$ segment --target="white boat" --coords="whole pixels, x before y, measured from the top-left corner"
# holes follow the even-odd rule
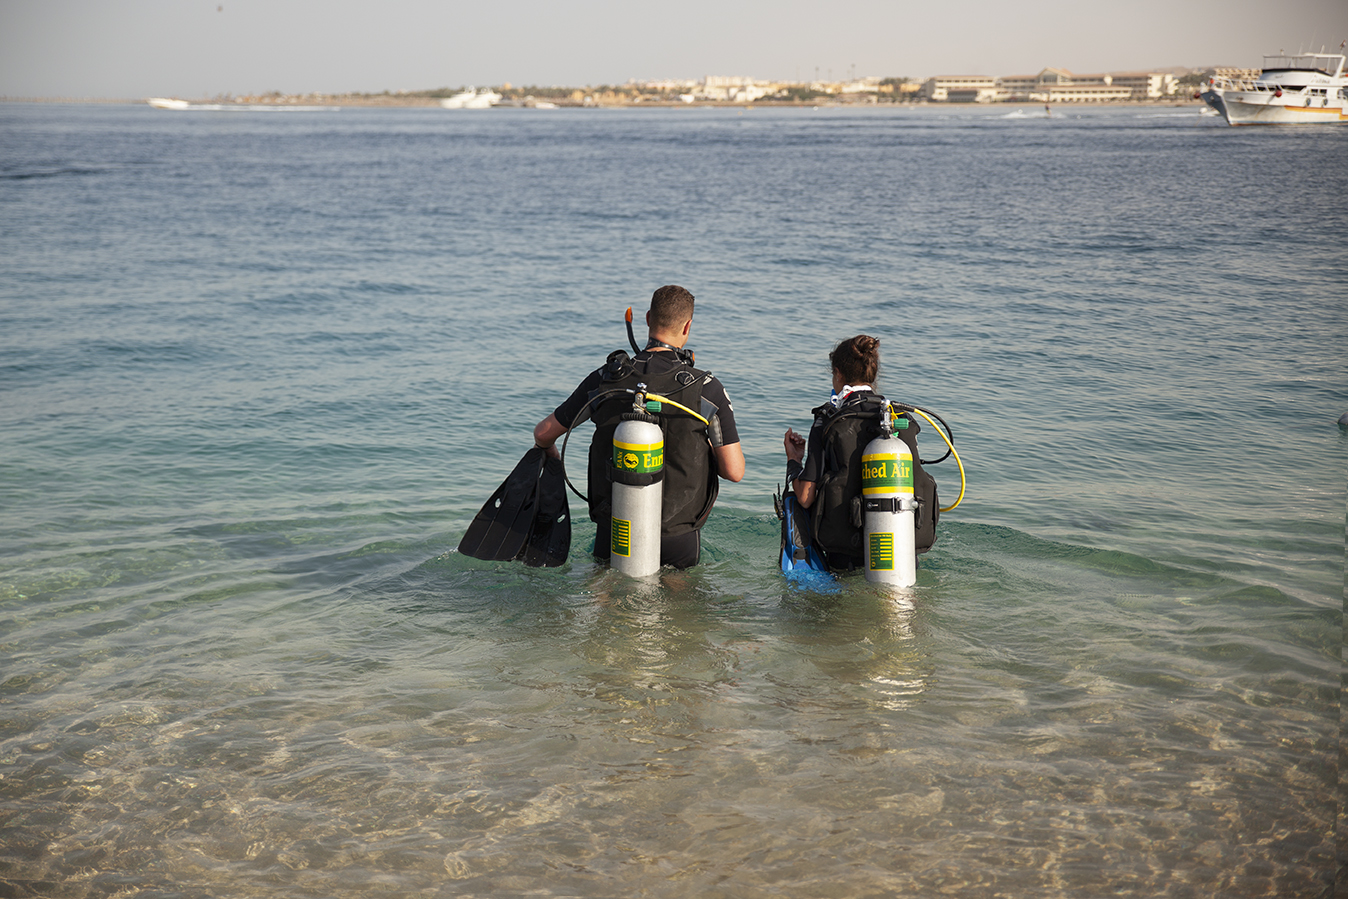
[[[1199,95],[1211,107],[1223,116],[1230,125],[1273,124],[1348,123],[1348,77],[1344,71],[1346,55],[1322,53],[1266,56],[1262,73],[1254,80],[1214,76]]]
[[[489,89],[480,92],[472,88],[460,92],[448,98],[441,99],[440,104],[444,109],[480,109],[489,108],[502,99],[502,95]]]
[[[335,106],[293,105],[278,105],[235,103],[221,104],[194,104],[183,100],[164,98],[148,98],[146,102],[153,107],[163,109],[202,112],[307,112],[336,111],[342,108]]]

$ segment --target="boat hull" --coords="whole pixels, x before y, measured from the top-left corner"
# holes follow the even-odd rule
[[[1334,105],[1309,105],[1302,99],[1293,95],[1285,95],[1282,99],[1266,93],[1231,91],[1218,91],[1221,106],[1217,107],[1231,125],[1269,124],[1303,124],[1348,123],[1348,113],[1341,102]],[[1313,98],[1309,103],[1316,104],[1321,102]]]
[[[1208,106],[1213,110],[1225,118],[1226,116],[1226,111],[1224,102],[1220,92],[1211,88],[1207,88],[1199,93],[1199,98]]]

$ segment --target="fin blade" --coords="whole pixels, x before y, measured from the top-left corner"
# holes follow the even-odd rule
[[[788,491],[781,496],[782,526],[781,564],[783,572],[789,574],[796,571],[828,571],[828,567],[814,543],[808,513],[799,504],[793,493]]]
[[[563,468],[561,460],[547,457],[538,478],[538,500],[534,519],[522,555],[523,562],[530,567],[557,567],[565,563],[568,557],[571,538],[571,521]]]
[[[520,557],[528,540],[537,512],[539,478],[546,458],[544,451],[536,447],[527,452],[508,476],[486,502],[470,524],[459,544],[458,552],[475,558],[492,561],[510,561]]]

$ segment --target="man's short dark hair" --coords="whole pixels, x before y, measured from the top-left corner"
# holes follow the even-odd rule
[[[679,328],[692,317],[694,309],[694,297],[688,290],[676,285],[666,285],[656,290],[652,296],[650,308],[652,327],[660,331],[667,331]]]

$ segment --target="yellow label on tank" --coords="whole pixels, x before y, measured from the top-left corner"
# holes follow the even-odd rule
[[[631,521],[615,518],[611,520],[611,552],[616,555],[627,557],[631,557]]]
[[[614,441],[613,462],[614,467],[624,471],[636,473],[652,473],[660,471],[663,466],[663,442],[644,444],[623,443]]]
[[[868,495],[882,493],[913,493],[913,463],[911,452],[864,454],[862,460],[862,493]]]
[[[894,534],[890,532],[876,532],[869,535],[869,546],[870,550],[868,568],[872,571],[894,571]]]

